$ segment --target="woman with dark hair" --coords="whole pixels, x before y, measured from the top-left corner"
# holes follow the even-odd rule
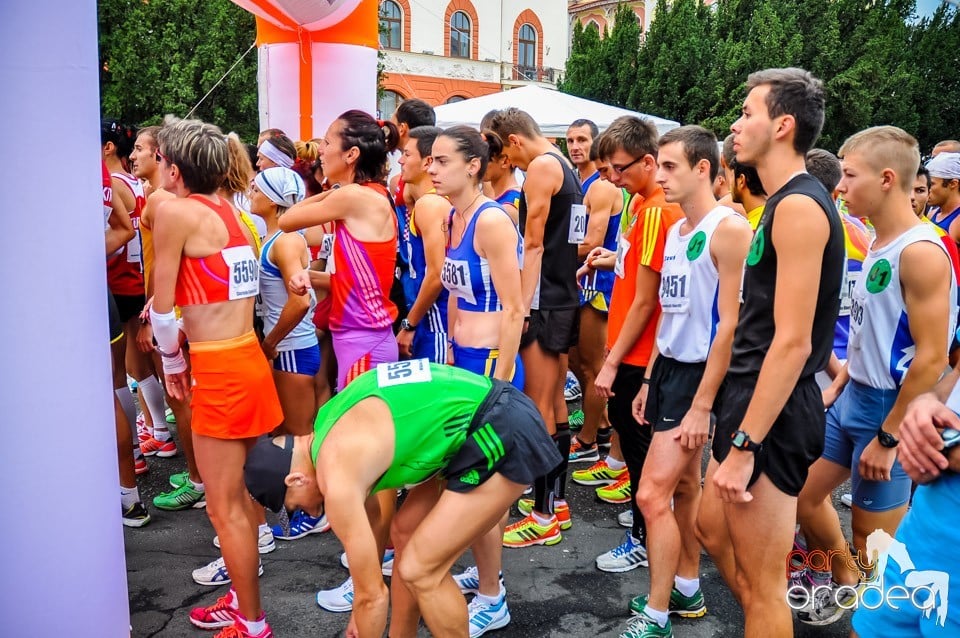
[[[392,326],[398,310],[389,297],[394,275],[398,240],[397,217],[385,184],[387,172],[387,153],[395,150],[399,137],[395,124],[376,120],[364,111],[352,110],[341,114],[327,129],[320,158],[329,190],[293,206],[279,220],[279,228],[286,232],[310,228],[307,235],[309,245],[316,244],[328,230],[319,227],[332,224],[334,239],[331,257],[334,263],[332,273],[305,270],[293,277],[289,284],[291,292],[306,294],[310,287],[329,289],[331,301],[329,323],[338,370],[337,389],[342,390],[356,377],[379,364],[398,361],[398,349]],[[342,586],[318,593],[318,605],[333,611],[348,611],[352,605],[352,580],[348,579]],[[389,526],[397,494],[388,490],[378,495],[380,514],[378,544],[382,551],[386,545]]]
[[[282,132],[261,140],[258,145],[256,166],[259,171],[272,167],[279,166],[290,169],[297,158],[297,150],[294,142]]]

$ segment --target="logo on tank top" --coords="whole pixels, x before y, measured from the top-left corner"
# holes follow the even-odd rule
[[[879,293],[886,289],[890,283],[892,278],[892,271],[890,263],[887,259],[879,259],[871,268],[868,275],[866,285],[868,292],[875,294]]]
[[[765,244],[764,227],[760,226],[757,230],[751,244],[750,251],[747,257],[747,265],[751,267],[757,265],[760,261],[764,252]]]
[[[706,245],[706,235],[703,231],[699,231],[694,234],[689,243],[686,252],[686,259],[692,262],[701,256]]]

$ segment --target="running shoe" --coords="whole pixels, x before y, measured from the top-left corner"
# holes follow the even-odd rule
[[[276,545],[272,529],[268,528],[258,534],[258,551],[260,555],[272,552],[276,549]],[[213,545],[219,549],[220,545],[219,536],[215,536],[213,540]]]
[[[685,596],[675,587],[671,590],[668,613],[683,618],[698,618],[703,616],[708,612],[704,600],[702,589],[698,589],[692,596]],[[642,594],[630,600],[629,611],[635,615],[641,614],[646,606],[648,598],[648,594]]]
[[[145,507],[139,501],[126,508],[122,508],[122,524],[127,527],[137,528],[142,527],[150,522],[151,518]]]
[[[606,503],[619,504],[629,503],[631,498],[631,482],[628,474],[624,473],[623,477],[614,484],[599,487],[595,490],[598,498]]]
[[[454,576],[454,580],[464,595],[479,593],[479,575],[477,566],[470,566],[462,573]],[[503,575],[501,571],[499,574],[499,580],[501,588],[504,586]]]
[[[571,437],[571,444],[568,459],[569,462],[595,462],[600,460],[598,447],[595,442],[591,444],[587,445],[581,442],[577,436]]]
[[[564,390],[564,394],[565,400],[569,402],[578,400],[578,399],[582,398],[582,392],[580,384],[577,378],[569,369],[567,372]]]
[[[841,497],[841,503],[847,507],[852,508],[852,493],[844,493]]]
[[[853,609],[857,606],[857,587],[842,586],[832,581],[829,586],[818,587],[814,590],[814,594],[807,606],[797,612],[797,618],[802,622],[809,625],[820,626],[831,624],[839,620],[846,611]]]
[[[630,620],[626,629],[620,634],[620,638],[673,638],[672,626],[669,617],[665,626],[661,627],[658,622],[645,613],[642,612]]]
[[[223,558],[221,557],[202,567],[192,571],[192,579],[198,584],[206,586],[218,586],[230,583],[231,581]],[[258,576],[262,576],[263,572],[262,562],[258,566]]]
[[[134,458],[135,475],[139,476],[148,472],[149,468],[145,459],[142,455]]]
[[[194,489],[192,482],[188,483],[165,493],[158,494],[153,501],[154,506],[160,509],[170,511],[176,511],[193,508],[198,509],[206,507],[205,492]]]
[[[386,548],[381,567],[382,574],[388,577],[392,577],[395,557],[395,549],[391,548]],[[340,560],[341,564],[344,568],[349,569],[349,565],[346,552],[342,552]]]
[[[153,434],[152,429],[148,427],[145,422],[145,418],[143,412],[138,412],[136,419],[136,426],[138,439],[138,443],[142,444],[151,438]]]
[[[613,429],[609,427],[607,428],[598,430],[596,442],[598,448],[600,449],[609,451],[611,447],[611,441]]]
[[[231,588],[227,594],[218,598],[214,604],[206,607],[199,607],[192,609],[189,615],[190,622],[197,627],[204,629],[214,629],[232,626],[236,620],[238,611],[237,601],[234,593]]]
[[[505,627],[509,624],[511,618],[506,601],[506,591],[501,588],[501,595],[495,603],[489,604],[482,601],[478,597],[471,601],[468,606],[469,634],[470,638],[477,638],[487,632]]]
[[[168,424],[176,424],[176,418],[174,413],[172,409],[168,407],[165,411],[165,419]]]
[[[555,504],[555,513],[559,526],[562,531],[566,531],[572,527],[572,522],[570,513],[569,504],[565,501],[557,501]],[[525,516],[530,514],[533,509],[534,503],[534,499],[520,499],[517,503],[517,507],[521,514]]]
[[[568,423],[571,430],[575,431],[580,430],[583,426],[585,419],[585,415],[583,410],[578,410],[571,412],[568,416]]]
[[[339,587],[332,589],[319,591],[316,596],[316,602],[322,608],[328,611],[337,613],[352,611],[352,607],[354,596],[354,587],[352,577],[348,577]]]
[[[572,480],[578,484],[592,486],[613,484],[628,475],[626,467],[618,470],[611,469],[604,458],[586,469],[572,472],[571,476]]]
[[[536,545],[555,545],[563,539],[556,516],[552,517],[551,521],[545,526],[538,524],[531,514],[516,522],[506,527],[503,539],[503,547],[521,548]]]
[[[176,442],[172,439],[161,442],[152,436],[139,445],[144,456],[151,456],[155,455],[162,458],[167,458],[175,456],[177,452]]]
[[[171,475],[168,480],[172,488],[177,488],[190,483],[189,472],[185,471],[184,472],[176,473]]]
[[[617,519],[618,524],[622,527],[628,528],[632,528],[633,524],[633,511],[629,509],[625,511],[618,514]]]
[[[602,571],[613,573],[619,573],[629,571],[641,566],[648,567],[647,553],[646,549],[638,540],[633,537],[631,532],[627,530],[623,543],[596,558],[596,567]]]
[[[272,527],[273,536],[278,539],[285,540],[297,540],[312,534],[327,532],[331,528],[324,513],[318,517],[313,517],[298,508],[289,519],[289,526],[279,524]]]
[[[805,567],[790,570],[787,593],[789,602],[794,609],[802,609],[810,604],[818,588],[829,587],[832,577],[831,572],[818,572]]]
[[[213,636],[212,638],[273,638],[274,635],[268,623],[262,632],[255,634],[249,633],[239,620],[234,624],[227,627]]]

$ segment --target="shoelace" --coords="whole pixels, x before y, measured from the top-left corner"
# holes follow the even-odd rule
[[[647,617],[642,615],[638,615],[633,618],[622,635],[628,638],[640,638],[646,628],[655,625],[656,623]]]
[[[636,546],[631,539],[627,539],[620,545],[613,550],[613,556],[618,557],[629,554]]]

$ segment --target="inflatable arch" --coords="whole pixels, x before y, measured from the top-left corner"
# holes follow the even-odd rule
[[[292,137],[306,140],[323,135],[328,125],[344,111],[355,107],[376,114],[376,75],[378,43],[379,0],[232,0],[238,5],[256,16],[257,28],[259,111],[261,129],[280,128]]]

